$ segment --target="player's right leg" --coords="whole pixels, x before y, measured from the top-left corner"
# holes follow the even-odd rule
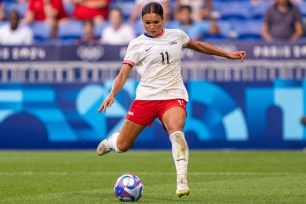
[[[98,146],[96,152],[98,156],[101,156],[108,153],[113,150],[119,153],[127,151],[132,145],[140,133],[145,127],[145,126],[140,125],[128,120],[125,120],[124,124],[121,130],[115,133],[111,136],[101,141]]]
[[[186,116],[185,105],[183,106],[175,106],[167,110],[162,117],[162,121],[164,126],[169,134],[169,138],[172,144],[172,153],[174,161],[176,167],[177,177],[177,188],[176,192],[177,196],[181,197],[186,195],[188,196],[190,192],[187,179],[188,167],[189,149],[183,132],[183,128],[186,120]]]

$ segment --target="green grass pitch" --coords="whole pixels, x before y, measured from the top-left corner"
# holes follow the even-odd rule
[[[175,194],[176,187],[175,182],[175,169],[171,151],[132,151],[122,154],[111,153],[102,157],[95,156],[95,150],[86,151],[0,151],[0,203],[35,203],[66,203],[86,203],[90,204],[99,203],[120,203],[116,198],[113,191],[113,186],[117,178],[125,173],[134,173],[142,179],[144,186],[144,193],[139,203],[236,203],[243,203],[247,204],[256,203],[260,204],[271,203],[282,204],[295,203],[306,203],[306,153],[302,151],[191,151],[189,161],[189,185],[191,192],[188,197],[178,198]]]

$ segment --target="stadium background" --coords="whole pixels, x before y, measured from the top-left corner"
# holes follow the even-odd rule
[[[219,24],[221,33],[217,36],[202,36],[205,40],[221,48],[228,50],[246,49],[249,55],[244,63],[235,62],[187,51],[184,53],[183,68],[182,72],[190,97],[188,105],[188,118],[185,130],[190,147],[196,149],[218,148],[299,149],[306,147],[306,130],[300,120],[306,113],[305,83],[306,65],[306,42],[305,37],[295,43],[281,42],[266,43],[260,37],[260,25],[267,3],[259,4],[256,8],[249,5],[248,1],[230,1],[220,0],[214,2],[214,10],[220,14]],[[42,30],[43,23],[32,24],[36,43],[32,46],[0,46],[0,149],[51,149],[56,148],[71,149],[94,148],[98,142],[120,128],[130,104],[133,99],[138,81],[136,73],[132,73],[130,80],[119,94],[116,102],[106,115],[97,114],[98,107],[111,87],[112,81],[118,72],[127,46],[75,45],[75,40],[82,35],[80,22],[72,22],[59,28],[59,40],[48,41],[48,28]],[[166,134],[157,120],[139,136],[133,148],[163,149],[171,147]],[[129,12],[133,5],[132,1],[119,1],[113,1],[113,6],[119,6]],[[23,13],[26,5],[10,1],[5,1],[8,9],[18,8]],[[302,13],[306,17],[306,5],[304,1],[300,5]],[[103,28],[98,26],[95,32],[100,33]],[[142,32],[136,23],[135,30]]]

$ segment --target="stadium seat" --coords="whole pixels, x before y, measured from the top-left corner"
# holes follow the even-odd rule
[[[219,34],[215,34],[211,35],[209,34],[205,34],[203,37],[204,40],[227,40],[231,38],[231,36],[232,30],[233,30],[231,21],[224,20],[220,20],[217,22],[219,29]]]
[[[25,16],[27,10],[28,4],[29,3],[24,3],[12,2],[6,1],[8,2],[4,2],[4,11],[6,18],[8,15],[8,14],[11,10],[15,10],[18,11],[18,12],[22,18]]]
[[[218,23],[220,34],[222,36],[225,38],[229,38],[232,31],[233,31],[233,27],[231,22],[229,21],[225,21],[219,20]]]
[[[233,28],[234,30],[237,34],[237,39],[246,40],[246,39],[251,40],[260,40],[261,38],[261,33],[262,21],[261,19],[257,20],[249,19],[250,20],[245,20],[237,21],[234,23],[233,24]]]
[[[142,34],[146,31],[145,30],[141,21],[142,20],[137,20],[133,23],[132,27],[133,26],[134,31],[137,36]]]
[[[177,21],[173,20],[170,20],[166,22],[165,27],[168,28],[172,29],[177,28],[179,23]]]
[[[59,25],[58,30],[58,36],[59,40],[67,42],[72,42],[76,41],[82,37],[83,33],[83,24],[81,21],[73,20],[72,20]]]
[[[303,2],[297,3],[297,5],[299,8],[303,16],[306,17],[306,1],[301,1]]]
[[[39,43],[45,42],[50,39],[51,30],[51,26],[48,24],[44,22],[35,22],[29,25],[29,26],[33,33],[34,37],[34,42]]]
[[[73,13],[74,8],[74,4],[69,2],[65,2],[67,3],[64,3],[64,8],[68,16],[71,17]]]
[[[249,10],[250,8],[250,14],[253,19],[262,19],[267,9],[271,4],[272,3],[264,1],[254,5],[250,5]]]
[[[223,20],[238,19],[245,19],[250,17],[249,8],[249,2],[247,1],[232,1],[230,2],[222,3],[220,6],[219,10],[220,14],[220,18]]]

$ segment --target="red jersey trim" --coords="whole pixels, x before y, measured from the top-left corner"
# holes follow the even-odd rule
[[[125,60],[124,59],[123,64],[127,64],[131,66],[132,67],[134,67],[135,63],[131,61],[127,60]]]
[[[157,38],[162,36],[165,32],[164,28],[162,31],[162,32],[154,37],[152,38]]]

